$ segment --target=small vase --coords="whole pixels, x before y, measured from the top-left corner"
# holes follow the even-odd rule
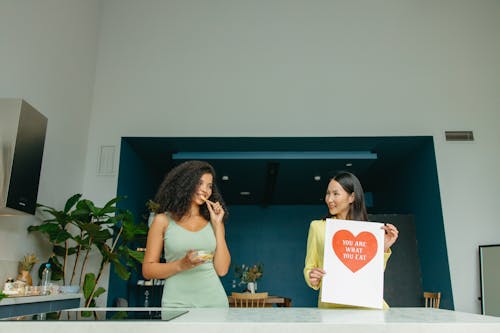
[[[247,285],[247,289],[250,293],[254,294],[255,292],[255,283],[253,282],[249,282]]]
[[[17,278],[18,280],[23,281],[27,284],[26,285],[32,286],[32,278],[29,271],[25,270],[22,270],[19,274]]]

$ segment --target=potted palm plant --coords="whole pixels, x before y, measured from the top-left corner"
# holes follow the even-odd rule
[[[108,265],[113,264],[117,275],[124,280],[128,280],[130,276],[130,270],[136,269],[137,262],[143,263],[144,253],[134,250],[128,246],[136,237],[147,233],[146,223],[135,223],[133,214],[129,211],[118,209],[115,204],[124,198],[117,197],[110,200],[102,207],[97,207],[91,200],[83,199],[81,194],[75,194],[68,199],[62,210],[39,204],[38,206],[46,217],[40,225],[33,225],[28,227],[28,232],[40,232],[45,235],[52,246],[52,254],[48,260],[52,268],[52,280],[62,280],[64,285],[78,285],[83,292],[86,307],[95,307],[97,298],[106,291],[99,284],[104,271]],[[89,262],[91,252],[97,252],[101,255],[98,267],[93,270]]]

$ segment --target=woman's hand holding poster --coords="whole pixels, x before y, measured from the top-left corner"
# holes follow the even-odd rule
[[[326,229],[323,268],[326,272],[322,280],[322,288],[321,301],[324,302],[349,305],[383,309],[384,263],[384,230],[380,228],[384,223],[331,219],[326,220]]]

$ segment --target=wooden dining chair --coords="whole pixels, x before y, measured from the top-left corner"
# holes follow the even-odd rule
[[[441,293],[439,292],[424,292],[425,307],[438,308],[439,308],[440,304]]]
[[[265,307],[266,300],[268,297],[268,292],[258,293],[239,293],[233,292],[232,297],[234,301],[234,306],[242,308],[256,308]]]

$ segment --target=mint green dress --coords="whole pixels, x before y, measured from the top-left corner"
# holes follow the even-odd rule
[[[227,296],[219,278],[215,271],[212,261],[209,261],[194,268],[180,272],[166,279],[163,291],[162,300],[162,307],[188,308],[195,307],[228,307],[228,301]],[[164,238],[164,245],[165,257],[167,262],[178,260],[184,257],[188,250],[203,250],[212,252],[215,251],[216,243],[215,236],[210,222],[202,229],[196,232],[190,231],[180,226],[170,218],[169,223]]]

